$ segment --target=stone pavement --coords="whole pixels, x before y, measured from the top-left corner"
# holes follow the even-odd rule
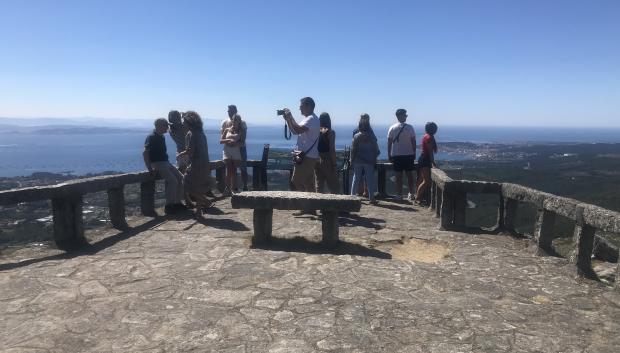
[[[437,230],[437,220],[429,210],[404,204],[383,202],[377,207],[364,204],[360,213],[340,217],[341,246],[329,251],[314,243],[320,241],[321,223],[314,217],[293,217],[290,211],[274,211],[274,243],[262,249],[250,248],[252,210],[231,210],[228,200],[221,200],[202,223],[191,219],[134,219],[134,230],[123,233],[89,234],[92,247],[77,255],[67,255],[51,249],[26,249],[0,258],[0,352],[148,351],[245,352],[620,352],[620,301],[618,292],[592,281],[575,278],[572,266],[563,259],[535,256],[529,241],[506,236],[456,233]]]

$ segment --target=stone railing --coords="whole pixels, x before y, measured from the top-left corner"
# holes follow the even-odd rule
[[[466,228],[465,219],[465,213],[468,193],[481,194],[494,194],[498,196],[496,230],[515,233],[515,221],[519,203],[529,203],[537,209],[537,216],[531,221],[535,224],[533,238],[540,250],[547,252],[552,249],[553,229],[557,214],[566,218],[574,223],[573,243],[575,244],[569,260],[575,264],[580,274],[592,275],[591,260],[593,255],[595,235],[597,230],[610,233],[620,233],[620,213],[575,200],[543,192],[516,184],[459,180],[454,180],[449,177],[440,169],[432,169],[431,208],[436,210],[436,214],[440,219],[440,228],[445,229],[452,229],[457,230]],[[616,273],[616,287],[620,288],[620,261]],[[618,253],[618,249],[614,248],[614,252]]]
[[[156,216],[155,207],[155,190],[156,176],[145,171],[139,172],[72,180],[61,184],[23,188],[0,191],[0,205],[12,205],[24,202],[29,202],[43,200],[51,200],[53,225],[53,238],[59,249],[68,250],[76,249],[87,243],[84,234],[84,229],[82,213],[83,203],[83,195],[107,190],[110,221],[116,229],[124,229],[128,227],[126,219],[124,189],[125,185],[140,183],[140,205],[141,213],[146,216]],[[263,160],[247,160],[247,166],[253,168],[253,190],[267,190],[266,167],[266,155],[270,146],[266,145],[263,154]],[[211,161],[211,169],[215,171],[218,188],[223,191],[224,185],[225,165],[223,161]]]
[[[387,185],[387,172],[393,170],[393,164],[390,162],[379,162],[374,166],[377,171],[377,188],[378,198],[385,198],[389,196],[386,191]],[[344,194],[350,194],[351,180],[351,173],[350,166],[345,162],[341,171],[342,183],[342,189]]]

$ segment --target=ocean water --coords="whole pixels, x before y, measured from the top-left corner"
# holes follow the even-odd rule
[[[125,133],[90,134],[68,134],[0,133],[0,177],[7,177],[29,175],[35,172],[65,172],[77,175],[107,171],[127,172],[145,170],[142,158],[143,143],[150,130],[140,131],[133,130]],[[474,127],[440,127],[436,137],[441,149],[441,142],[510,143],[566,143],[570,142],[589,143],[620,143],[620,129],[525,128],[493,127],[482,128]],[[295,142],[295,136],[290,140],[285,140],[283,134],[283,126],[249,126],[247,142],[249,159],[260,159],[264,143],[269,143],[272,148],[292,149]],[[214,130],[206,130],[211,160],[222,158],[222,148],[219,143],[219,133]],[[334,126],[337,136],[336,145],[339,150],[351,143],[353,126]],[[387,126],[375,126],[374,129],[379,141],[381,152],[380,158],[386,158],[386,143]],[[436,159],[468,159],[467,155],[444,154],[440,152]],[[173,141],[166,135],[169,156],[172,162],[175,150]],[[420,142],[423,130],[421,126],[414,125]]]

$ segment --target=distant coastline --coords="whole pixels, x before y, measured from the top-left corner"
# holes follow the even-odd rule
[[[37,172],[48,172],[52,173],[69,172],[76,176],[107,171],[130,172],[144,169],[141,154],[145,137],[152,128],[147,120],[115,121],[113,126],[90,125],[70,124],[65,120],[57,120],[57,124],[39,125],[45,119],[33,120],[23,125],[21,119],[11,120],[0,118],[0,156],[3,161],[0,165],[0,177],[28,176]],[[528,145],[547,145],[607,143],[620,143],[620,128],[561,128],[441,126],[437,135],[440,151],[437,160],[463,160],[481,158],[493,158],[494,154],[488,155],[488,144],[523,146]],[[273,149],[292,149],[296,139],[284,140],[283,125],[253,125],[249,122],[248,141],[248,155],[250,159],[260,159],[264,143],[269,143]],[[222,148],[219,144],[219,120],[207,119],[206,129],[211,159],[221,159]],[[351,142],[354,125],[333,125],[337,136],[336,147],[341,150]],[[381,152],[380,159],[387,159],[387,125],[374,124]],[[175,149],[172,140],[167,136],[168,152],[172,162]],[[424,128],[413,122],[420,141]],[[88,121],[92,125],[98,122]]]

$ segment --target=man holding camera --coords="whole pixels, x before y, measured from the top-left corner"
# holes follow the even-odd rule
[[[298,124],[293,117],[291,112],[287,107],[281,111],[277,112],[282,115],[292,133],[298,135],[296,149],[293,153],[297,156],[295,159],[292,181],[296,191],[315,192],[315,186],[314,169],[319,157],[318,149],[319,127],[319,118],[314,114],[315,102],[311,97],[305,97],[300,100],[300,112],[305,118]]]

